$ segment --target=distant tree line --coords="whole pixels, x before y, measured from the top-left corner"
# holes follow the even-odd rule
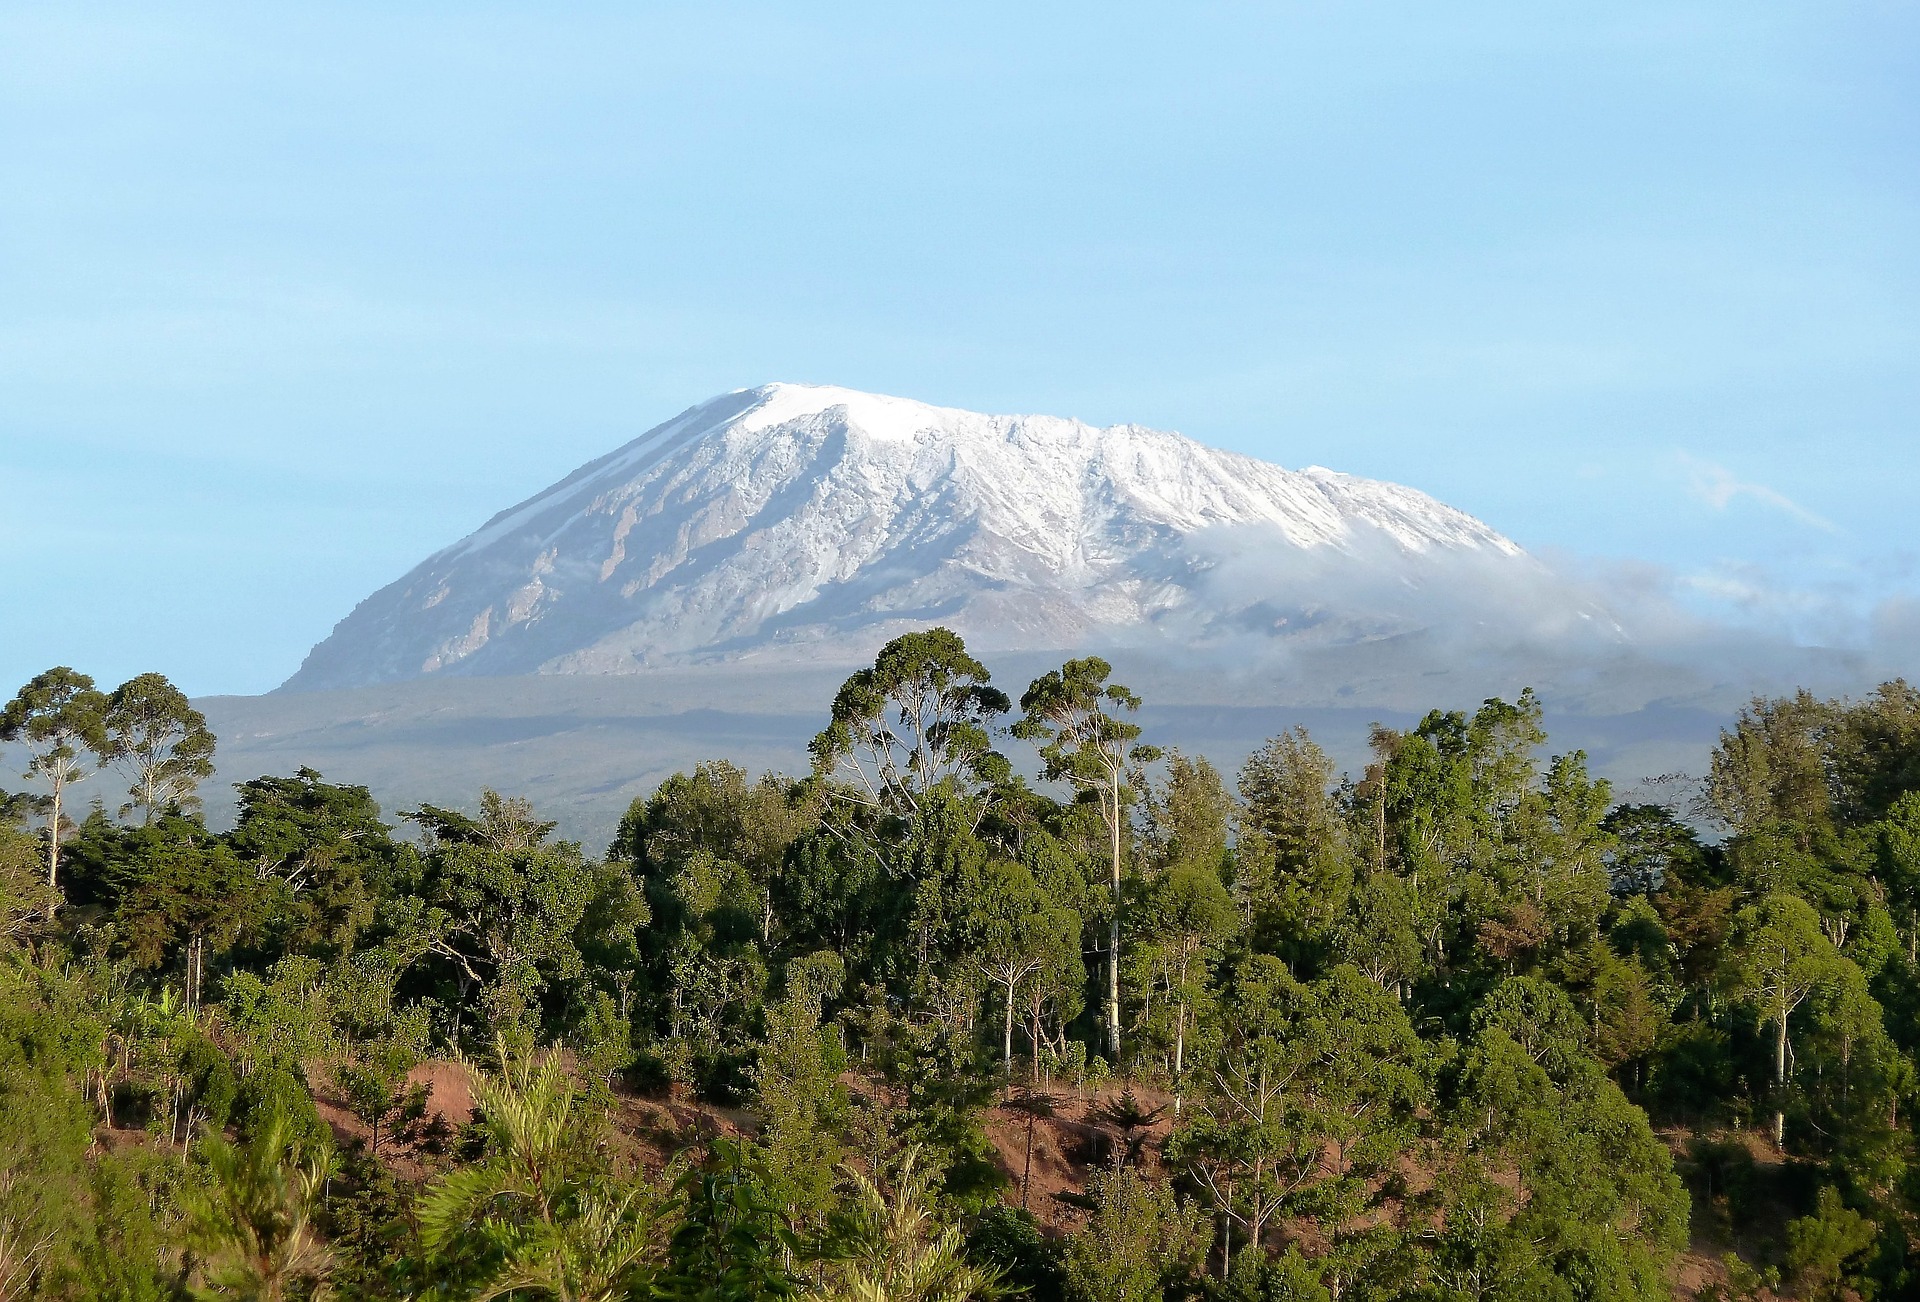
[[[424,805],[389,823],[368,792],[309,770],[240,782],[234,827],[215,833],[199,813],[216,741],[184,695],[155,673],[106,691],[66,667],[34,677],[0,713],[32,791],[0,798],[0,1298],[817,1299],[1221,1299],[1618,1299],[1675,1297],[1691,1242],[1698,1296],[1911,1297],[1920,1182],[1912,1163],[1920,1000],[1920,692],[1896,681],[1863,700],[1758,699],[1723,733],[1707,774],[1670,804],[1619,803],[1578,752],[1552,755],[1533,694],[1375,731],[1365,771],[1343,777],[1303,728],[1272,738],[1229,780],[1202,757],[1156,748],[1106,661],[1074,658],[1010,698],[950,630],[901,636],[840,688],[799,778],[707,762],[633,803],[603,857],[563,839],[525,801],[485,791],[467,811]],[[1067,1189],[1036,1174],[1035,1140],[1066,1126],[1086,1141]],[[472,1119],[449,1127],[429,1092],[451,1070],[472,1094]],[[109,768],[126,783],[124,801],[80,797]]]

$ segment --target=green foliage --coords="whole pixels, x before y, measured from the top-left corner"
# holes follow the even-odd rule
[[[1219,877],[1230,862],[1230,837],[1235,805],[1217,769],[1203,757],[1190,757],[1175,749],[1166,756],[1166,780],[1146,799],[1146,849],[1160,871],[1178,869],[1197,870]]]
[[[1623,896],[1652,896],[1672,875],[1697,876],[1708,855],[1695,830],[1677,818],[1671,810],[1660,805],[1635,804],[1618,806],[1608,812],[1601,826],[1613,842],[1604,859],[1613,892]]]
[[[330,1132],[320,1117],[310,1092],[304,1080],[286,1067],[268,1066],[252,1071],[239,1082],[230,1119],[242,1143],[251,1143],[274,1124],[280,1125],[288,1146],[303,1152],[318,1152],[330,1142]]]
[[[846,1208],[836,1216],[822,1246],[818,1283],[807,1295],[825,1302],[989,1302],[1003,1293],[998,1271],[969,1261],[959,1227],[943,1221],[934,1207],[929,1177],[917,1167],[917,1153],[911,1148],[889,1174],[890,1192],[854,1169],[846,1172],[852,1190]]]
[[[239,817],[229,842],[254,876],[273,887],[267,928],[279,953],[330,959],[347,954],[375,923],[379,903],[401,893],[414,863],[412,848],[397,845],[366,787],[330,784],[312,769],[301,767],[293,778],[263,777],[238,784]]]
[[[1352,967],[1341,966],[1317,983],[1301,983],[1271,956],[1245,959],[1222,1003],[1218,1035],[1207,1048],[1209,1088],[1167,1145],[1166,1158],[1187,1172],[1226,1226],[1226,1235],[1259,1244],[1276,1218],[1294,1212],[1343,1223],[1368,1207],[1377,1181],[1413,1143],[1416,1119],[1431,1095],[1432,1058],[1396,1001]]]
[[[623,1011],[618,1000],[602,989],[589,993],[587,1005],[567,1039],[578,1055],[583,1068],[606,1089],[610,1089],[616,1077],[634,1064],[638,1056],[631,1016]]]
[[[1322,1280],[1320,1267],[1293,1246],[1283,1253],[1271,1256],[1254,1250],[1243,1251],[1235,1257],[1222,1285],[1212,1293],[1214,1297],[1251,1302],[1332,1302],[1333,1295]]]
[[[336,1259],[332,1280],[334,1296],[361,1299],[397,1299],[424,1294],[430,1280],[446,1287],[444,1292],[470,1272],[458,1270],[449,1277],[431,1269],[419,1244],[414,1209],[415,1190],[382,1164],[363,1152],[346,1153],[340,1172],[323,1205],[324,1225]]]
[[[950,1020],[899,1017],[871,1008],[862,1028],[862,1050],[878,1076],[865,1100],[870,1124],[884,1129],[867,1148],[875,1164],[918,1148],[944,1199],[959,1207],[978,1211],[1009,1181],[993,1160],[993,1148],[982,1126],[982,1111],[1001,1083],[982,1047],[965,1026]]]
[[[350,984],[337,978],[330,982],[317,960],[302,956],[282,959],[263,974],[240,970],[229,974],[221,984],[222,1008],[225,1021],[238,1038],[238,1056],[243,1064],[295,1069],[308,1062],[334,1056],[340,1051],[340,1037],[333,1022],[340,1016],[356,1032],[365,1029],[367,1020],[387,1021],[387,1017],[356,1019],[343,987]]]
[[[199,809],[198,785],[212,775],[216,741],[201,713],[192,707],[185,695],[161,674],[147,672],[120,685],[108,697],[103,714],[105,742],[101,752],[131,780],[130,802],[119,809],[122,818],[139,808],[146,823],[165,810],[189,812]]]
[[[1248,758],[1240,771],[1238,785],[1244,804],[1239,820],[1241,839],[1262,838],[1271,844],[1278,870],[1291,876],[1305,873],[1331,853],[1337,853],[1342,834],[1340,811],[1333,793],[1335,773],[1332,761],[1301,726],[1270,740]]]
[[[959,635],[939,627],[895,638],[879,651],[873,666],[853,674],[834,696],[830,724],[809,743],[817,775],[838,777],[838,787],[848,798],[875,810],[906,816],[918,811],[928,794],[939,788],[1001,781],[1009,773],[1007,762],[992,750],[992,731],[1011,704],[1005,693],[991,687],[986,667],[967,653]]]
[[[1380,884],[1398,881],[1378,870],[1368,875],[1369,899],[1355,902],[1356,878],[1363,870],[1357,855],[1362,842],[1376,839],[1350,825],[1357,810],[1343,808],[1331,760],[1301,727],[1272,739],[1248,758],[1238,778],[1244,803],[1237,813],[1239,835],[1228,873],[1244,924],[1260,946],[1295,961],[1324,962],[1334,950],[1357,962],[1361,951],[1374,952],[1370,942],[1354,940],[1352,929],[1339,925],[1350,908],[1380,923]],[[1401,956],[1371,966],[1374,973],[1396,985],[1416,970],[1418,943],[1409,928]]]
[[[1667,1153],[1642,1114],[1592,1062],[1570,1051],[1565,998],[1541,999],[1528,992],[1488,1018],[1463,1057],[1456,1090],[1455,1140],[1468,1160],[1473,1210],[1468,1237],[1455,1239],[1448,1251],[1462,1256],[1452,1267],[1524,1278],[1590,1281],[1600,1296],[1661,1297],[1667,1266],[1686,1241],[1689,1201]],[[1516,1173],[1522,1197],[1515,1199],[1492,1176],[1503,1169]]]
[[[577,1095],[556,1054],[515,1056],[502,1042],[500,1074],[470,1072],[473,1096],[489,1140],[487,1158],[438,1178],[422,1197],[418,1211],[423,1249],[465,1280],[476,1302],[521,1292],[565,1302],[615,1302],[649,1279],[656,1267],[656,1200],[644,1185],[623,1186],[595,1168],[579,1142]]]
[[[451,1002],[459,1003],[477,993],[485,1029],[529,1043],[551,1014],[564,1007],[561,993],[587,975],[581,947],[589,929],[632,932],[647,916],[638,897],[622,890],[623,876],[592,872],[574,843],[548,841],[553,824],[538,822],[527,802],[487,791],[479,820],[429,806],[411,815],[429,837],[420,890],[420,931],[411,943],[441,964],[459,993]]]
[[[195,1296],[250,1299],[262,1302],[312,1294],[332,1272],[333,1259],[314,1221],[332,1155],[326,1148],[303,1150],[293,1143],[290,1127],[276,1115],[259,1126],[247,1142],[235,1146],[211,1136],[200,1147],[209,1183],[188,1198],[188,1241],[194,1255]]]
[[[218,833],[191,812],[212,738],[164,678],[145,674],[105,697],[72,670],[41,675],[0,718],[32,752],[45,797],[0,799],[0,1295],[161,1302],[199,1296],[426,1298],[973,1298],[1023,1289],[1036,1299],[1660,1298],[1690,1229],[1717,1250],[1769,1222],[1786,1227],[1728,1286],[1754,1294],[1781,1269],[1799,1296],[1907,1296],[1915,1286],[1920,1026],[1920,692],[1896,682],[1862,701],[1756,701],[1723,735],[1697,811],[1612,802],[1579,753],[1552,755],[1531,693],[1374,732],[1372,763],[1345,780],[1302,729],[1259,747],[1231,789],[1207,760],[1141,746],[1136,697],[1090,656],[1035,679],[1009,732],[1032,745],[1041,778],[1029,785],[996,749],[1009,704],[956,636],[940,630],[899,639],[843,688],[814,750],[819,770],[798,782],[711,761],[633,804],[603,862],[562,839],[527,803],[484,792],[474,813],[423,806],[417,845],[396,838],[367,791],[307,771],[241,783],[238,825]],[[500,1069],[473,1073],[474,1120],[446,1150],[432,1140],[421,1065],[495,1042]],[[70,825],[55,804],[102,759],[126,769],[135,801]],[[1097,1167],[1088,1195],[1052,1196],[1060,1157]],[[370,1141],[327,1153],[342,1107]],[[1063,1239],[1039,1231],[1071,1204],[1089,1216]]]
[[[1169,1185],[1151,1181],[1130,1167],[1095,1176],[1088,1188],[1093,1210],[1087,1226],[1068,1243],[1065,1266],[1068,1297],[1080,1302],[1140,1302],[1161,1297],[1164,1291],[1198,1272],[1211,1242],[1202,1210],[1195,1204],[1179,1199]]]
[[[114,917],[118,936],[136,965],[151,970],[179,964],[186,1002],[191,1009],[205,998],[207,960],[229,951],[257,924],[263,904],[259,884],[224,839],[210,835],[202,825],[184,818],[168,817],[123,835],[111,872],[119,897]]]
[[[838,956],[825,951],[790,965],[787,975],[787,994],[767,1008],[765,1039],[753,1072],[756,1108],[763,1122],[757,1145],[772,1192],[798,1221],[817,1222],[834,1203],[835,1173],[845,1153],[843,1138],[849,1123],[850,1100],[840,1075],[848,1064],[833,1029],[822,1024],[823,1003],[838,993],[845,972]]]
[[[88,1112],[66,1085],[61,1055],[45,1052],[58,1046],[53,1029],[16,1016],[8,1018],[0,1048],[8,1057],[0,1073],[0,1297],[31,1297],[74,1247],[71,1208],[82,1198],[84,1187],[84,1155],[88,1140]]]
[[[5,822],[0,822],[0,939],[16,943],[33,934],[41,921],[52,913],[60,897],[58,891],[47,883],[39,847],[33,838]]]
[[[1775,1145],[1784,1145],[1785,1094],[1790,1070],[1790,1022],[1795,1011],[1813,995],[1837,992],[1847,981],[1851,965],[1823,934],[1818,915],[1802,898],[1774,891],[1739,913],[1732,942],[1735,957],[1726,970],[1725,982],[1733,997],[1748,1004],[1775,1034],[1774,1085],[1777,1094],[1774,1129]]]
[[[107,729],[108,698],[95,688],[93,678],[61,665],[33,677],[0,711],[0,741],[24,745],[30,757],[25,776],[43,782],[51,795],[47,810],[47,879],[49,887],[57,887],[60,844],[64,834],[63,808],[68,788],[88,776],[88,762],[97,770],[110,750]]]
[[[377,1158],[383,1138],[390,1143],[405,1140],[424,1119],[428,1096],[425,1086],[409,1083],[406,1074],[413,1055],[388,1045],[375,1045],[370,1052],[364,1048],[353,1057],[334,1063],[331,1080],[335,1091],[352,1114],[370,1129],[369,1144],[372,1154]]]
[[[1789,1274],[1806,1296],[1814,1298],[1839,1297],[1846,1265],[1873,1245],[1879,1231],[1870,1220],[1844,1205],[1836,1188],[1827,1185],[1819,1191],[1817,1208],[1811,1215],[1794,1220],[1786,1228],[1786,1264]]]
[[[967,1235],[965,1246],[966,1257],[985,1270],[998,1276],[1003,1291],[1039,1302],[1063,1302],[1066,1283],[1063,1245],[1060,1240],[1047,1237],[1029,1212],[998,1204],[976,1218]]]
[[[181,1175],[178,1164],[138,1154],[100,1159],[89,1169],[87,1195],[78,1207],[80,1236],[68,1274],[77,1295],[102,1302],[174,1302],[186,1296],[187,1261],[180,1249],[183,1227],[174,1217],[174,1193]]]
[[[1118,1056],[1122,1041],[1121,980],[1125,857],[1128,807],[1138,799],[1137,767],[1159,758],[1157,748],[1139,743],[1140,727],[1121,718],[1119,712],[1137,712],[1142,700],[1127,687],[1107,681],[1112,667],[1098,656],[1072,660],[1034,680],[1020,700],[1022,716],[1012,729],[1015,736],[1035,743],[1046,779],[1070,784],[1098,813],[1108,836],[1109,891],[1105,1035],[1108,1053]]]
[[[1137,1024],[1151,1045],[1161,1050],[1167,1073],[1177,1088],[1184,1082],[1187,1071],[1187,1046],[1213,995],[1211,974],[1240,923],[1231,898],[1216,872],[1206,868],[1177,865],[1147,885],[1130,917],[1132,982],[1144,1007]],[[1063,929],[1062,941],[1068,943],[1077,938],[1077,929]]]
[[[1023,865],[994,860],[985,865],[961,922],[979,974],[994,984],[1001,1005],[1003,1070],[1011,1077],[1015,1023],[1029,1013],[1029,1048],[1038,1045],[1038,1032],[1031,1023],[1038,1018],[1050,991],[1083,975],[1079,960],[1081,935],[1079,915],[1052,900]]]
[[[671,1204],[679,1219],[667,1245],[665,1265],[654,1285],[655,1296],[666,1302],[779,1302],[801,1292],[801,1282],[791,1267],[801,1248],[782,1207],[768,1192],[763,1172],[737,1144],[717,1142],[707,1163],[686,1169],[675,1182]]]

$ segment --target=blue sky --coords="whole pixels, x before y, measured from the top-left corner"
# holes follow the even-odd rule
[[[1573,566],[1621,564],[1691,602],[1813,641],[1856,642],[1900,629],[1920,571],[1920,8],[1904,3],[1748,3],[1723,4],[641,5],[0,5],[0,679],[66,661],[110,680],[155,667],[197,693],[268,689],[360,598],[504,506],[711,393],[776,378],[837,383],[967,407],[1155,424],[1291,465],[1314,463],[1417,485]]]

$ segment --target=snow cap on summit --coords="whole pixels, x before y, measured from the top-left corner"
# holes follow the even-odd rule
[[[498,516],[360,604],[309,656],[288,688],[337,687],[439,674],[626,673],[661,665],[792,658],[857,660],[903,629],[947,622],[982,647],[1072,648],[1146,637],[1181,643],[1235,636],[1369,636],[1341,612],[1337,568],[1418,582],[1424,557],[1471,555],[1498,571],[1538,577],[1533,561],[1488,526],[1413,489],[1315,468],[1298,472],[1142,426],[1097,427],[1061,417],[987,415],[835,387],[777,383],[718,396],[667,421]]]

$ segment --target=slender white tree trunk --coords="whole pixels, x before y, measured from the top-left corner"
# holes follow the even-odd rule
[[[57,891],[57,871],[59,855],[64,782],[57,776],[51,781],[52,801],[49,821],[48,884],[50,891]],[[55,907],[51,900],[48,907]]]
[[[1184,1034],[1187,1008],[1184,997],[1179,1005],[1173,1075],[1175,1092],[1173,1102],[1176,1119],[1181,1116],[1183,1108],[1183,1080]]]
[[[1112,893],[1108,974],[1107,1011],[1109,1053],[1117,1070],[1121,1046],[1120,967],[1122,886],[1120,776],[1117,767],[1110,776],[1111,889]]]
[[[1003,1059],[1004,1073],[1009,1080],[1011,1073],[1011,1049],[1014,1020],[1014,1002],[1016,991],[1014,982],[1008,981],[1006,985],[1005,1015],[1003,1029]]]
[[[1776,1149],[1784,1151],[1784,1102],[1788,1045],[1786,1004],[1782,999],[1777,1020],[1775,1085],[1777,1094],[1773,1132]]]

